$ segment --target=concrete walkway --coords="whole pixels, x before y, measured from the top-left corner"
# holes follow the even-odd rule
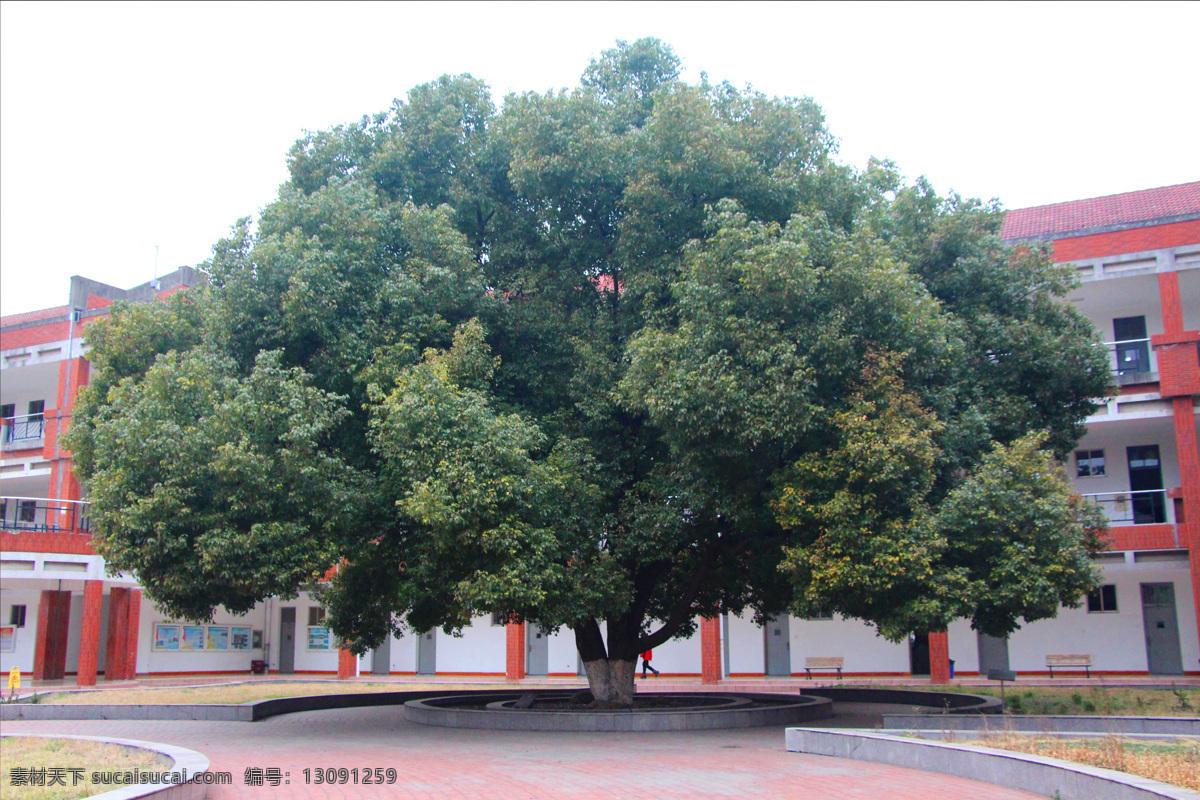
[[[923,800],[932,796],[966,800],[1030,800],[1034,795],[974,781],[877,764],[786,752],[783,728],[646,734],[517,733],[430,728],[405,722],[398,707],[296,713],[256,723],[98,721],[5,723],[5,732],[100,735],[168,743],[197,750],[211,759],[210,770],[231,772],[233,785],[209,787],[210,798],[391,798],[513,800],[524,798],[596,798],[638,800],[649,798],[795,798],[811,800]],[[360,769],[360,784],[317,785],[313,769],[330,768]],[[361,785],[364,768],[395,768],[398,780],[392,785]],[[246,769],[279,770],[280,785],[247,786]]]

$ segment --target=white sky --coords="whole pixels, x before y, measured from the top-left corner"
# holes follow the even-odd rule
[[[1200,29],[1200,3],[720,3],[547,2],[527,3],[1,3],[0,8],[0,312],[7,314],[65,304],[73,273],[127,288],[153,278],[157,244],[159,273],[202,261],[239,216],[256,215],[286,178],[285,151],[303,131],[328,128],[387,108],[412,87],[444,73],[468,72],[490,83],[498,101],[506,92],[574,87],[590,59],[620,40],[655,35],[675,48],[690,82],[701,72],[773,95],[811,95],[823,106],[832,133],[841,139],[840,160],[862,168],[870,155],[894,159],[907,176],[927,175],[939,190],[1001,200],[1009,209],[1200,180],[1200,111],[1195,36]]]

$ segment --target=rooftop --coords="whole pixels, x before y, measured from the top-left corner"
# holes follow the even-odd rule
[[[1006,240],[1031,239],[1050,239],[1144,226],[1200,218],[1200,181],[1099,197],[1010,210],[1006,213],[1001,237]]]

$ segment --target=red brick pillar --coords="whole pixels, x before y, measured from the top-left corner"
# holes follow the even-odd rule
[[[130,589],[128,595],[124,666],[124,679],[131,680],[135,678],[137,673],[137,660],[139,647],[140,629],[140,611],[142,595],[140,589]]]
[[[1180,475],[1184,522],[1176,522],[1179,542],[1188,549],[1198,631],[1200,631],[1200,449],[1197,444],[1194,404],[1195,397],[1200,394],[1200,362],[1197,355],[1200,339],[1200,331],[1185,331],[1178,275],[1173,272],[1158,275],[1164,330],[1164,334],[1151,337],[1157,355],[1161,396],[1172,400],[1175,433]]]
[[[337,678],[340,680],[346,680],[352,678],[357,677],[357,657],[349,650],[343,648],[338,650],[338,667]]]
[[[940,632],[930,632],[928,636],[930,660],[930,683],[942,685],[948,684],[950,680],[950,671],[948,641],[948,634],[945,630]]]
[[[94,686],[96,682],[99,650],[101,615],[103,595],[103,580],[88,580],[85,584],[83,614],[79,660],[77,675],[77,686]]]
[[[705,685],[714,685],[720,682],[723,674],[721,650],[721,626],[719,617],[707,617],[701,619],[700,628],[702,654],[701,652],[702,668],[701,683]]]
[[[526,677],[526,628],[524,622],[509,622],[506,626],[506,679],[510,681],[517,681]]]
[[[129,603],[129,588],[113,587],[110,591],[108,628],[106,636],[106,653],[105,676],[107,681],[125,680],[126,676],[125,665],[127,646]]]
[[[33,675],[33,680],[57,680],[63,678],[65,671],[67,641],[69,626],[71,593],[67,591],[43,590],[39,601],[38,616]]]

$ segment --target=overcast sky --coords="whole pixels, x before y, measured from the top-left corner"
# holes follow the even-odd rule
[[[79,274],[125,288],[144,282],[159,273],[202,261],[239,216],[256,215],[286,178],[285,150],[305,130],[320,130],[387,108],[413,86],[443,74],[468,72],[489,82],[498,101],[508,92],[573,87],[589,61],[618,40],[656,35],[676,49],[689,82],[707,75],[775,95],[812,96],[824,109],[843,162],[862,168],[870,155],[894,159],[907,176],[926,175],[939,190],[1001,200],[1009,209],[1200,180],[1200,117],[1195,36],[1200,29],[1200,3],[1137,3],[587,3],[113,3],[0,3],[0,310],[6,314],[65,304],[71,275]]]

